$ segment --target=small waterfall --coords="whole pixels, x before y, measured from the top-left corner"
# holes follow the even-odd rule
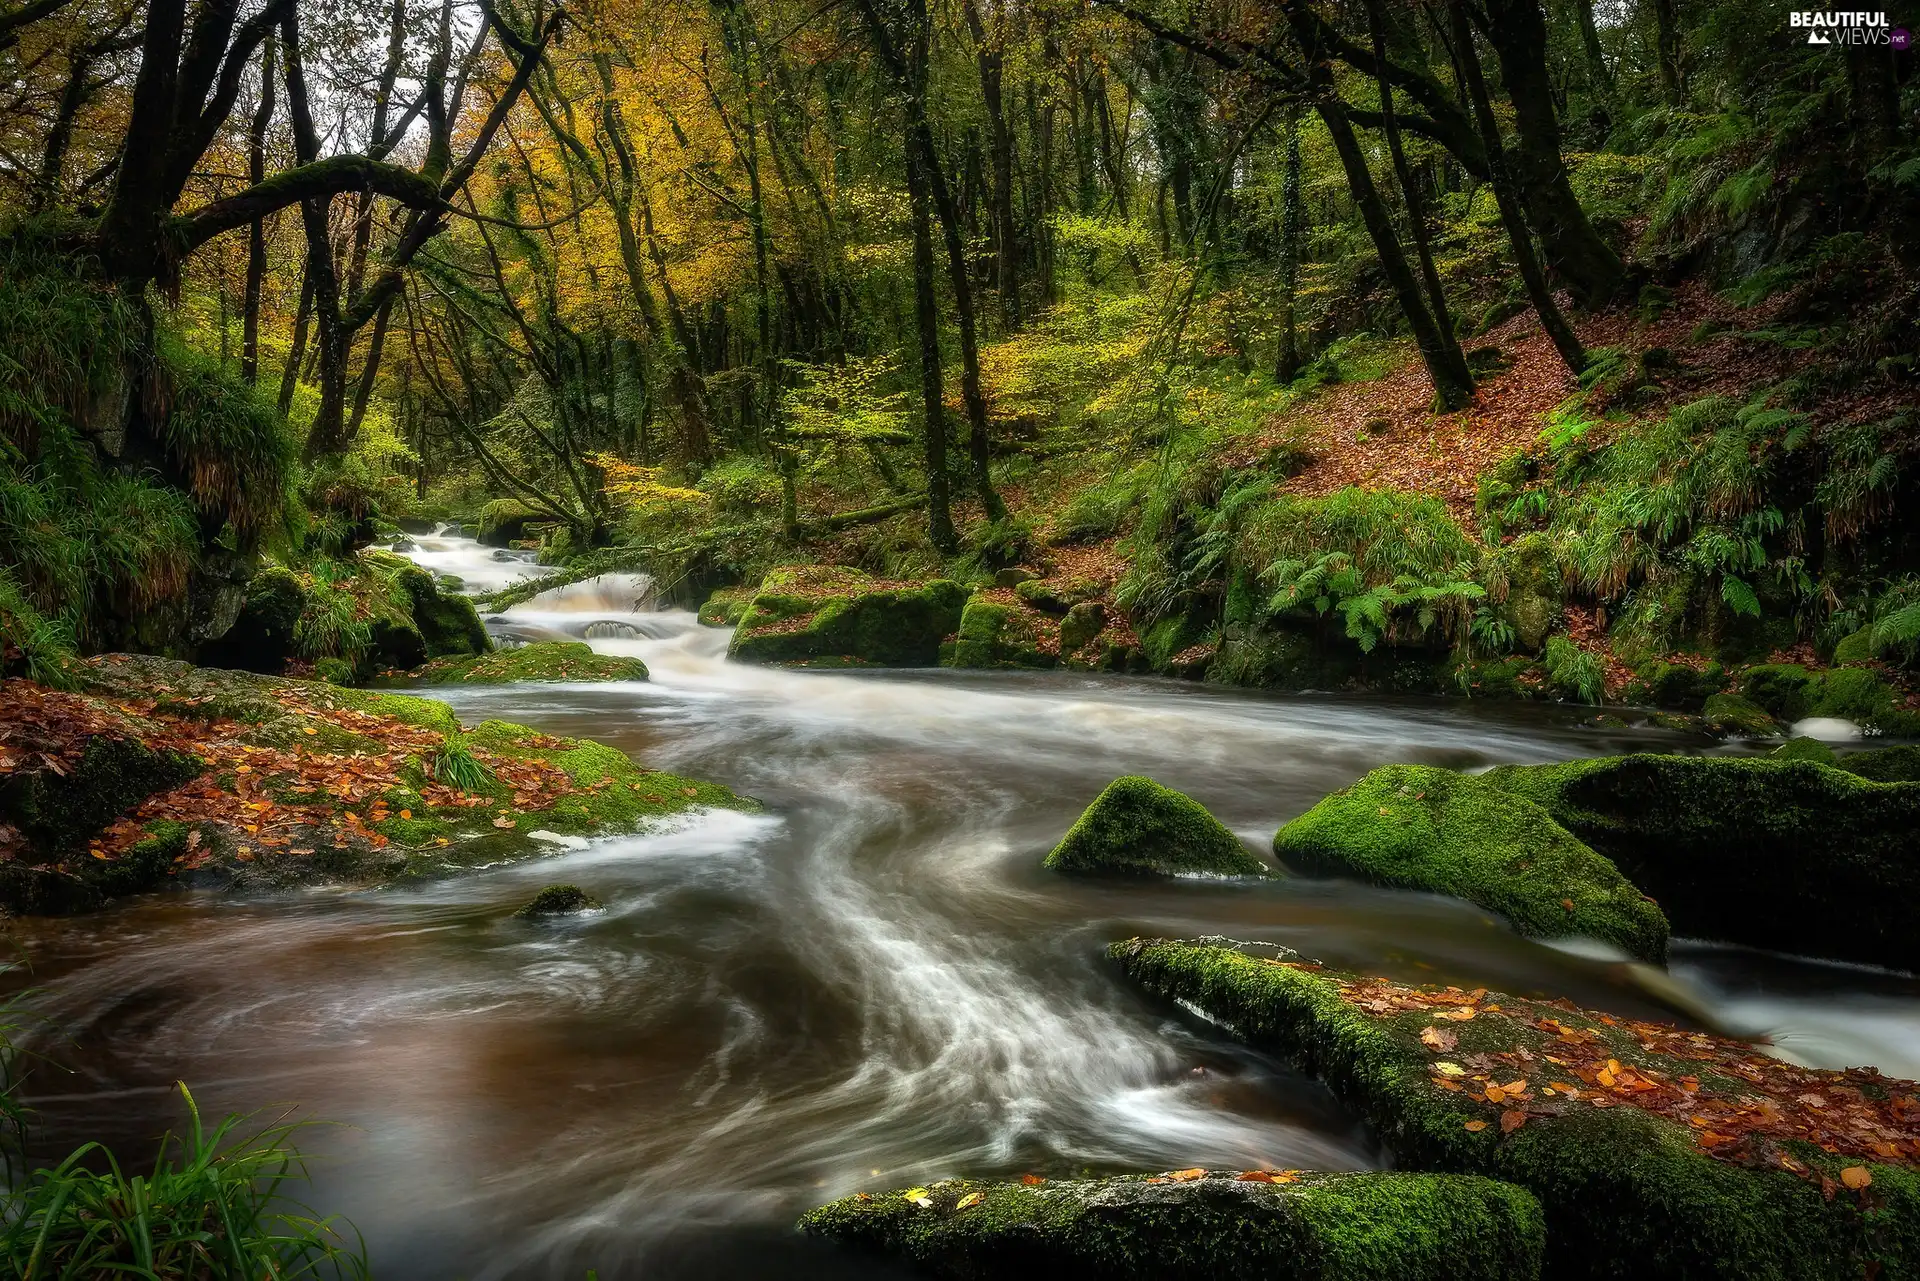
[[[509,614],[532,616],[552,614],[589,614],[616,615],[648,612],[655,608],[655,581],[651,575],[644,573],[609,573],[549,589],[510,609]]]

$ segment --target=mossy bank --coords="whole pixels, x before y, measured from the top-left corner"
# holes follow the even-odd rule
[[[561,837],[627,831],[700,807],[754,808],[726,788],[644,768],[614,748],[496,720],[463,727],[446,705],[418,697],[204,668],[153,658],[111,655],[75,665],[76,691],[53,691],[19,681],[6,682],[8,742],[34,745],[34,756],[0,754],[0,841],[7,849],[0,894],[14,911],[53,912],[89,909],[116,895],[177,886],[263,890],[318,882],[363,886],[435,876],[552,851]]]

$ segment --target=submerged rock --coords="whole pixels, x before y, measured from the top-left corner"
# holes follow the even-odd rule
[[[770,570],[738,623],[728,654],[737,661],[772,663],[902,666],[933,666],[939,661],[941,642],[958,628],[968,591],[948,579],[916,584],[878,581],[856,570],[831,566],[797,566]]]
[[[1733,1041],[1492,992],[1422,989],[1249,955],[1215,943],[1135,939],[1110,950],[1130,978],[1153,994],[1196,1008],[1250,1044],[1320,1076],[1339,1099],[1365,1119],[1404,1167],[1480,1174],[1521,1185],[1538,1197],[1546,1224],[1545,1276],[1558,1279],[1687,1278],[1691,1281],[1852,1281],[1865,1275],[1907,1276],[1920,1266],[1920,1175],[1872,1155],[1869,1140],[1912,1154],[1913,1120],[1893,1100],[1920,1088],[1869,1071],[1819,1072],[1773,1060]],[[1816,1141],[1772,1137],[1764,1127],[1796,1124]],[[1849,1129],[1853,1116],[1879,1133]],[[1763,1094],[1777,1121],[1755,1105]]]
[[[603,905],[590,894],[575,885],[559,884],[545,887],[514,914],[518,917],[528,919],[580,914],[600,909]]]
[[[1640,754],[1544,765],[1499,767],[1480,777],[1488,784],[1532,801],[1659,901],[1676,934],[1909,970],[1920,969],[1920,835],[1920,783],[1877,783],[1812,761]]]
[[[1441,768],[1402,765],[1376,769],[1348,788],[1332,794],[1280,829],[1273,841],[1274,854],[1288,866],[1312,874],[1356,877],[1377,885],[1427,891],[1461,898],[1504,916],[1521,935],[1542,938],[1585,936],[1606,941],[1639,959],[1658,964],[1665,961],[1669,930],[1662,912],[1610,863],[1562,827],[1539,805],[1474,778]]]
[[[1143,776],[1122,776],[1102,791],[1043,862],[1048,870],[1071,873],[1109,873],[1168,875],[1199,873],[1232,876],[1262,876],[1272,872],[1237,837],[1195,800]]]
[[[539,641],[474,657],[440,660],[423,665],[410,675],[426,684],[496,684],[520,681],[588,681],[647,680],[650,674],[644,662],[636,657],[597,654],[586,643],[573,641]]]
[[[1512,1184],[1461,1175],[1386,1173],[1316,1174],[1187,1170],[1168,1175],[1022,1183],[941,1182],[930,1187],[851,1196],[819,1208],[800,1219],[803,1233],[904,1257],[933,1276],[969,1281],[1021,1277],[1107,1281],[1525,1281],[1538,1276],[1545,1241],[1541,1211],[1533,1196]]]

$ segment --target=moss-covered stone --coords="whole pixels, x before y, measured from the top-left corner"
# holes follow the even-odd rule
[[[1097,599],[1101,594],[1101,585],[1090,578],[1068,576],[1058,578],[1032,579],[1017,584],[1014,588],[1015,595],[1023,602],[1046,612],[1065,615],[1075,605]]]
[[[1723,667],[1717,663],[1709,663],[1701,670],[1687,665],[1662,661],[1651,664],[1644,674],[1648,700],[1653,706],[1688,711],[1700,711],[1709,698],[1726,690],[1727,680]]]
[[[580,914],[597,910],[602,906],[598,900],[579,887],[569,884],[546,886],[514,914],[519,918],[530,919]]]
[[[1475,1019],[1437,1021],[1433,1010],[1386,1007],[1378,1014],[1348,1001],[1341,982],[1353,977],[1251,957],[1227,946],[1135,939],[1111,950],[1127,975],[1151,993],[1201,1011],[1251,1044],[1320,1076],[1334,1094],[1369,1123],[1402,1166],[1504,1179],[1529,1189],[1544,1209],[1547,1242],[1543,1275],[1556,1281],[1855,1281],[1863,1275],[1912,1276],[1920,1268],[1920,1180],[1910,1168],[1870,1163],[1871,1197],[1841,1189],[1841,1166],[1856,1163],[1793,1143],[1793,1160],[1825,1179],[1835,1189],[1824,1196],[1821,1177],[1801,1177],[1772,1159],[1749,1167],[1715,1159],[1697,1143],[1694,1129],[1630,1106],[1559,1106],[1541,1087],[1570,1076],[1569,1057],[1609,1056],[1673,1079],[1701,1072],[1703,1081],[1736,1096],[1744,1083],[1705,1081],[1705,1070],[1682,1058],[1647,1053],[1619,1019],[1482,993]],[[1509,1132],[1500,1122],[1513,1103],[1491,1103],[1471,1079],[1477,1057],[1498,1052],[1510,1058],[1491,1074],[1523,1076],[1533,1100],[1523,1125]],[[1458,1043],[1445,1051],[1422,1044],[1422,1029],[1437,1022]],[[1447,1090],[1444,1061],[1469,1082],[1469,1088]],[[1551,1028],[1564,1027],[1583,1041],[1572,1051]]]
[[[471,657],[436,660],[417,669],[410,676],[428,685],[457,684],[497,684],[521,681],[604,681],[649,679],[646,664],[636,657],[597,654],[584,642],[541,641]]]
[[[1920,714],[1907,709],[1901,696],[1869,669],[1849,666],[1816,672],[1797,664],[1765,664],[1747,668],[1739,677],[1740,692],[1771,715],[1789,723],[1811,717],[1846,719],[1872,729],[1894,734],[1920,734]]]
[[[1232,876],[1260,876],[1272,871],[1201,805],[1185,795],[1142,776],[1122,776],[1106,787],[1043,861],[1046,869],[1069,873],[1109,873],[1157,875],[1206,874]]]
[[[1054,621],[1023,605],[994,600],[980,593],[969,598],[962,615],[948,665],[961,668],[1048,668],[1054,666],[1058,656],[1043,646],[1049,632],[1057,633]]]
[[[201,660],[212,664],[268,673],[281,672],[294,651],[294,631],[308,600],[299,576],[283,566],[272,565],[263,568],[248,581],[244,603],[235,621],[225,635],[201,649]]]
[[[1702,719],[1703,726],[1712,732],[1735,737],[1770,737],[1779,733],[1779,726],[1762,707],[1741,695],[1730,693],[1719,693],[1707,698],[1703,706]]]
[[[1440,768],[1402,765],[1376,769],[1351,786],[1327,797],[1279,830],[1273,841],[1274,855],[1291,868],[1315,874],[1356,877],[1378,885],[1452,895],[1502,915],[1524,936],[1546,938],[1581,936],[1601,939],[1644,961],[1664,963],[1668,938],[1667,919],[1613,865],[1563,828],[1540,806],[1474,778]]]
[[[94,834],[150,796],[176,788],[203,772],[199,762],[181,753],[148,747],[131,733],[94,736],[76,762],[57,769],[50,767],[17,770],[0,781],[0,822],[17,828],[38,848],[46,853],[65,854],[81,849]]]
[[[1107,621],[1105,608],[1099,601],[1083,601],[1072,606],[1059,624],[1059,649],[1064,653],[1078,651],[1098,637],[1105,627]]]
[[[878,581],[856,570],[829,566],[797,566],[770,570],[736,628],[729,653],[737,661],[802,664],[830,658],[881,666],[933,666],[939,661],[941,642],[958,628],[968,591],[948,579],[915,584]]]
[[[1507,593],[1499,607],[1502,617],[1512,629],[1519,644],[1529,652],[1538,652],[1553,628],[1561,621],[1563,584],[1559,566],[1550,541],[1544,534],[1534,533],[1522,536],[1501,549],[1497,556],[1498,570],[1507,580]]]
[[[1920,783],[1877,783],[1809,761],[1640,754],[1533,766],[1501,766],[1480,777],[1488,784],[1531,800],[1659,901],[1675,933],[1770,949],[1920,970],[1920,938],[1912,924],[1920,914],[1920,858],[1915,857],[1915,832],[1920,830]]]
[[[1105,1281],[1519,1281],[1537,1276],[1544,1247],[1543,1218],[1534,1197],[1514,1185],[1469,1176],[1381,1173],[1288,1175],[1290,1182],[1243,1180],[1228,1171],[1196,1178],[1183,1170],[1181,1179],[1144,1175],[1024,1184],[948,1180],[923,1188],[855,1195],[819,1208],[800,1219],[801,1231],[861,1249],[899,1255],[934,1276],[966,1281],[1042,1276]]]
[[[442,588],[432,575],[417,566],[409,564],[396,570],[395,582],[406,594],[412,606],[413,621],[424,642],[428,658],[439,658],[487,654],[493,647],[471,599]]]
[[[1838,756],[1830,745],[1809,737],[1801,736],[1790,739],[1771,753],[1772,759],[1809,761],[1830,766],[1838,765]]]
[[[750,587],[722,587],[712,592],[696,613],[698,621],[706,626],[733,627],[738,625],[751,603],[755,590]]]
[[[1920,744],[1901,744],[1892,746],[1848,753],[1837,760],[1838,767],[1862,777],[1881,782],[1920,782]]]
[[[489,502],[482,508],[477,525],[469,535],[485,545],[504,548],[523,538],[528,525],[552,519],[548,515],[518,500],[502,498]]]

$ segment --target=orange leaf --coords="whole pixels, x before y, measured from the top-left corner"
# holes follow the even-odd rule
[[[1030,1173],[1021,1175],[1021,1184],[1031,1186],[1041,1184],[1047,1181],[1042,1177]]]
[[[493,820],[493,826],[500,829],[512,829],[516,827],[515,821],[509,818],[501,817]]]
[[[1477,1133],[1487,1128],[1487,1122],[1483,1120],[1469,1120],[1464,1125],[1464,1129],[1470,1132]]]
[[[1871,1185],[1872,1181],[1871,1173],[1863,1166],[1854,1166],[1843,1169],[1840,1176],[1841,1183],[1850,1190],[1861,1190]]]
[[[1255,1171],[1242,1172],[1236,1177],[1236,1181],[1263,1183],[1273,1183],[1275,1180],[1273,1175],[1265,1171]]]
[[[1526,1123],[1527,1117],[1526,1112],[1513,1108],[1502,1113],[1501,1120],[1501,1128],[1503,1133],[1510,1133],[1520,1128]]]
[[[1167,1177],[1174,1181],[1192,1181],[1206,1177],[1206,1169],[1198,1167],[1174,1172]]]

